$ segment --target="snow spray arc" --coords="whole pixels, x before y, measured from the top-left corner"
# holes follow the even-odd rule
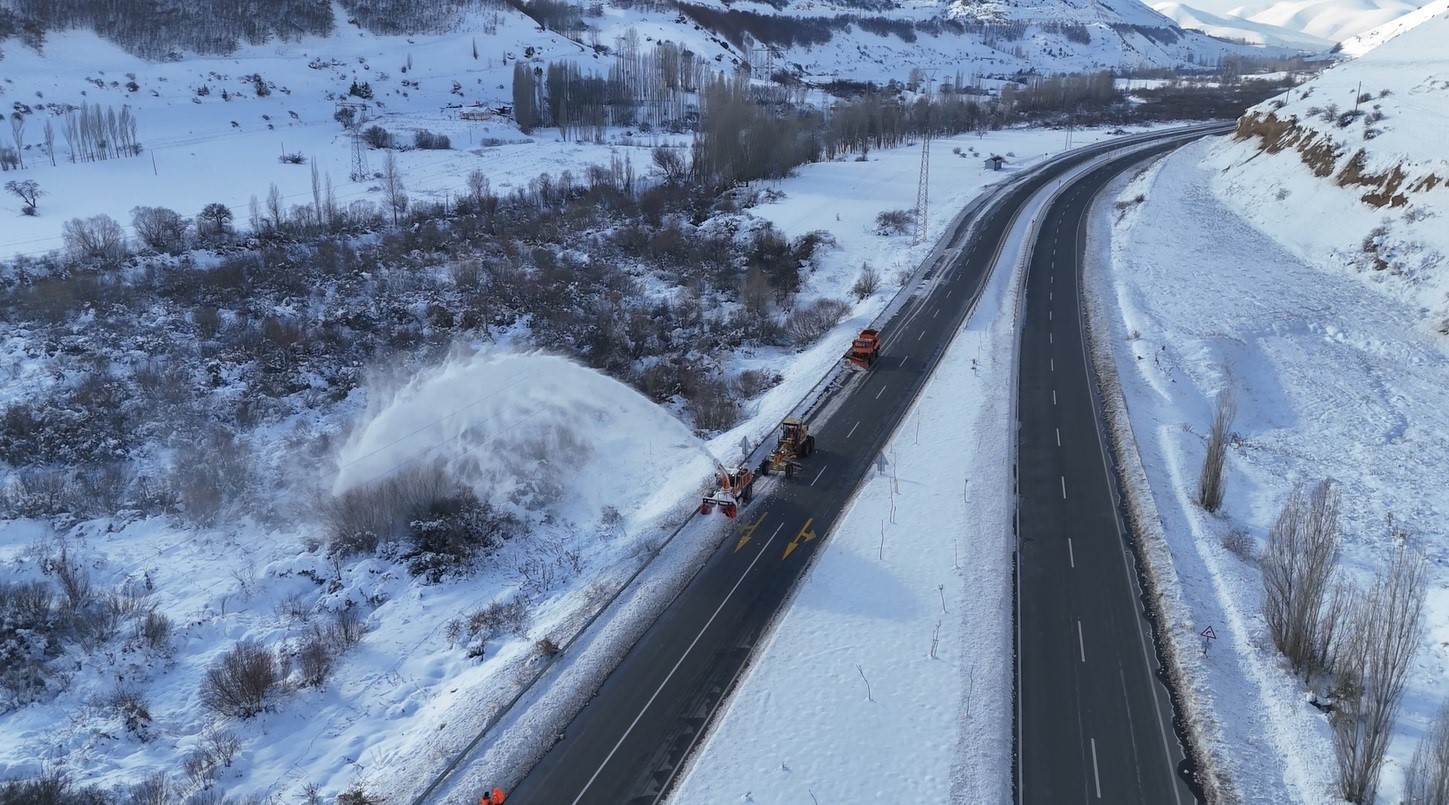
[[[714,462],[703,442],[671,414],[628,386],[559,356],[495,350],[451,357],[438,366],[421,371],[391,393],[380,393],[338,454],[337,477],[332,490],[335,495],[410,468],[439,468],[449,477],[474,489],[482,501],[520,513],[545,511],[580,525],[597,519],[606,505],[626,514],[651,493],[682,473],[707,477]]]

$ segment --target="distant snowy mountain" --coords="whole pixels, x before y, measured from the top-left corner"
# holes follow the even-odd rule
[[[1392,20],[1371,30],[1358,35],[1341,43],[1341,52],[1347,55],[1356,57],[1364,54],[1393,38],[1435,17],[1449,13],[1449,0],[1436,0],[1419,9]]]
[[[1219,38],[1240,40],[1256,44],[1297,49],[1307,51],[1320,51],[1330,49],[1334,43],[1330,40],[1296,30],[1254,21],[1230,15],[1219,15],[1177,2],[1157,3],[1154,8],[1172,20],[1182,28],[1200,31]]]
[[[1415,11],[1423,4],[1422,0],[1287,0],[1280,2],[1242,4],[1239,0],[1194,0],[1190,8],[1174,2],[1153,2],[1153,7],[1186,28],[1206,31],[1215,35],[1258,41],[1254,36],[1233,32],[1234,28],[1245,31],[1281,29],[1318,40],[1341,42]]]
[[[1434,328],[1449,336],[1449,234],[1442,221],[1449,208],[1449,148],[1442,134],[1449,126],[1449,10],[1441,0],[1410,28],[1407,22],[1377,48],[1251,110],[1239,120],[1235,135],[1210,152],[1209,163],[1218,170],[1218,193],[1240,213],[1297,252],[1327,262],[1353,267],[1390,292],[1403,294],[1423,307]]]

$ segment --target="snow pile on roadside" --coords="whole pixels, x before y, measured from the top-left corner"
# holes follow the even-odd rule
[[[1381,779],[1380,800],[1396,801],[1405,766],[1449,681],[1449,539],[1444,532],[1449,494],[1438,481],[1449,468],[1449,412],[1437,402],[1449,379],[1449,357],[1420,327],[1415,307],[1371,290],[1332,265],[1308,264],[1259,232],[1215,195],[1210,155],[1224,147],[1205,142],[1188,147],[1124,186],[1115,205],[1101,205],[1096,213],[1097,249],[1088,282],[1097,334],[1114,355],[1132,426],[1187,611],[1166,626],[1190,677],[1184,694],[1211,723],[1207,750],[1241,794],[1257,801],[1316,803],[1335,800],[1335,764],[1327,718],[1304,701],[1304,690],[1274,647],[1261,615],[1262,583],[1258,569],[1223,546],[1225,535],[1239,530],[1260,554],[1269,528],[1294,484],[1332,478],[1343,491],[1343,572],[1361,587],[1397,547],[1390,528],[1402,529],[1429,560],[1427,628],[1409,671],[1407,692]],[[1238,413],[1227,466],[1225,503],[1218,515],[1205,514],[1194,500],[1214,396],[1225,388],[1235,393]],[[1219,638],[1203,656],[1198,632],[1210,625]]]

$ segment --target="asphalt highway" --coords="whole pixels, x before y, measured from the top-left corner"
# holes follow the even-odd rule
[[[509,795],[510,805],[592,803],[655,803],[664,797],[686,758],[747,661],[755,645],[898,424],[979,295],[1016,212],[1030,196],[1057,177],[1059,170],[1047,170],[1003,190],[1000,203],[988,206],[974,230],[964,222],[946,235],[950,247],[942,253],[960,258],[932,268],[914,296],[883,329],[884,347],[876,365],[837,392],[844,397],[826,422],[809,422],[816,437],[816,452],[805,460],[805,471],[792,480],[774,477],[756,486],[756,499],[744,507],[704,567],[648,630],[544,756]],[[717,512],[711,521],[694,521],[692,528],[720,529],[723,520]],[[1104,148],[1083,149],[1064,166],[1083,161]],[[1119,732],[1102,732],[1098,743],[1118,740]],[[1064,788],[1080,793],[1079,779]],[[1044,534],[1036,543],[1059,541]],[[1065,763],[1075,766],[1074,748]]]
[[[1170,691],[1164,684],[1132,552],[1120,513],[1116,475],[1103,428],[1096,383],[1085,348],[1081,274],[1089,206],[1106,183],[1145,158],[1141,154],[1108,162],[1067,187],[1043,215],[1029,265],[1019,360],[1018,431],[1018,798],[1020,803],[1193,803],[1197,798],[1187,779],[1183,745],[1175,729]]]

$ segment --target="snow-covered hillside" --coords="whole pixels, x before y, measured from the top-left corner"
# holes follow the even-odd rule
[[[1415,11],[1423,4],[1423,0],[1282,0],[1278,2],[1252,2],[1245,4],[1237,0],[1192,0],[1189,5],[1173,2],[1154,2],[1152,6],[1185,28],[1205,31],[1214,35],[1256,42],[1259,36],[1277,35],[1290,45],[1299,37],[1305,37],[1307,42],[1341,42]]]
[[[1215,187],[1223,201],[1280,242],[1309,259],[1355,272],[1372,286],[1401,296],[1422,308],[1427,323],[1449,336],[1449,232],[1442,219],[1449,210],[1449,77],[1449,52],[1442,46],[1449,33],[1449,13],[1426,20],[1356,60],[1331,69],[1315,79],[1249,111],[1239,122],[1235,136],[1212,150],[1207,163],[1215,169]]]
[[[1334,43],[1327,39],[1293,29],[1256,21],[1228,14],[1216,14],[1178,2],[1156,3],[1154,8],[1183,28],[1200,31],[1219,38],[1240,40],[1258,44],[1297,49],[1312,52],[1329,50]]]
[[[1416,27],[1431,18],[1449,13],[1449,0],[1435,0],[1422,7],[1342,42],[1339,50],[1346,55],[1356,57],[1361,56],[1393,38]]]

